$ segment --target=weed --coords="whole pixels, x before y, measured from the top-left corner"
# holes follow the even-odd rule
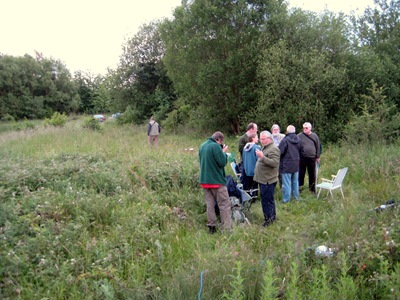
[[[333,197],[316,199],[315,195],[302,193],[302,200],[282,204],[276,196],[277,221],[267,229],[261,226],[263,220],[260,202],[256,201],[251,207],[250,226],[235,226],[231,234],[207,235],[203,190],[198,186],[199,164],[196,152],[203,138],[162,133],[158,149],[147,146],[146,126],[118,126],[103,122],[101,131],[81,130],[85,119],[77,117],[61,127],[37,127],[33,130],[15,131],[8,121],[0,125],[0,298],[42,299],[190,299],[200,295],[202,299],[270,299],[278,297],[288,299],[322,298],[359,299],[396,299],[400,297],[399,283],[400,239],[399,205],[377,212],[373,209],[391,199],[399,201],[399,145],[367,145],[325,146],[319,177],[328,178],[341,167],[348,166],[349,170],[344,182],[344,200],[339,193]],[[325,245],[335,250],[331,257],[315,257],[315,247]],[[227,136],[226,141],[233,150],[236,140]],[[233,172],[227,167],[227,175]]]

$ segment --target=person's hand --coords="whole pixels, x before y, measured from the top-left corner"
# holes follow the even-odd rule
[[[228,149],[228,146],[227,145],[223,145],[223,148],[222,149],[224,153],[226,153]]]
[[[320,158],[316,158],[316,163],[320,163]]]
[[[258,158],[260,158],[260,159],[264,157],[264,155],[262,151],[257,149],[255,152]]]

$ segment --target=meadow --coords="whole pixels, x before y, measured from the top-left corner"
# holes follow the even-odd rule
[[[251,224],[235,224],[232,233],[208,234],[202,190],[198,186],[199,167],[197,149],[207,136],[196,136],[188,132],[175,135],[162,131],[158,149],[147,146],[146,126],[119,126],[110,120],[101,124],[102,130],[84,129],[78,117],[61,127],[32,124],[24,129],[0,122],[0,299],[288,299],[400,299],[400,223],[399,219],[400,187],[400,144],[338,145],[324,145],[319,177],[329,178],[344,166],[349,168],[344,183],[344,200],[338,191],[333,198],[316,197],[306,191],[301,193],[301,200],[282,204],[280,188],[276,189],[277,222],[264,229],[260,201],[255,202],[248,217]],[[332,249],[333,254],[327,257],[315,256],[315,248],[323,244]],[[226,143],[233,152],[237,150],[237,137],[226,137]],[[374,209],[392,199],[396,201],[396,206],[378,211]],[[228,164],[226,172],[232,174]]]

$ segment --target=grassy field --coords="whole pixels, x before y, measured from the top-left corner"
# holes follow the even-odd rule
[[[120,127],[111,120],[101,124],[102,131],[83,129],[81,120],[76,119],[59,128],[36,125],[22,130],[0,122],[0,299],[274,299],[400,299],[400,233],[399,206],[377,212],[373,209],[391,199],[400,204],[400,144],[386,146],[372,145],[324,146],[319,177],[329,178],[343,167],[350,168],[344,182],[345,200],[336,192],[333,199],[318,199],[307,192],[301,193],[301,201],[282,204],[280,189],[276,189],[277,222],[264,229],[260,202],[255,202],[248,217],[252,225],[236,224],[232,233],[208,235],[203,194],[197,183],[199,172],[197,149],[206,138],[187,133],[177,136],[162,132],[158,149],[147,146],[146,127]],[[315,250],[320,244],[330,247],[334,253],[328,257],[316,257]],[[231,150],[236,151],[237,138],[232,137],[225,139]],[[226,173],[233,174],[228,165]]]

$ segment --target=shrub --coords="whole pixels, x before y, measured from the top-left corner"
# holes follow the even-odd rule
[[[362,115],[353,115],[353,116],[345,127],[344,132],[345,132],[344,141],[346,144],[350,142],[354,144],[363,143],[379,143],[387,141],[395,141],[399,135],[400,113],[394,113],[396,109],[395,105],[387,102],[383,93],[383,88],[379,88],[376,83],[372,82],[371,84],[370,95],[363,95]]]
[[[101,131],[102,129],[102,128],[98,120],[97,120],[92,117],[90,117],[85,120],[83,124],[83,128],[97,131]]]
[[[44,123],[45,125],[56,126],[60,126],[60,127],[64,125],[67,121],[67,117],[64,113],[60,114],[59,112],[54,112],[51,118],[50,119],[46,118],[45,119]]]
[[[134,109],[130,106],[128,106],[126,110],[122,115],[117,118],[117,122],[119,125],[132,124],[132,123],[137,124],[141,124],[143,120],[143,116],[138,111]]]
[[[26,121],[16,123],[14,127],[15,130],[18,131],[24,130],[33,129],[35,128],[35,124],[31,121],[25,120]]]
[[[11,115],[9,114],[5,114],[1,119],[1,121],[11,122],[15,122],[15,118]]]

